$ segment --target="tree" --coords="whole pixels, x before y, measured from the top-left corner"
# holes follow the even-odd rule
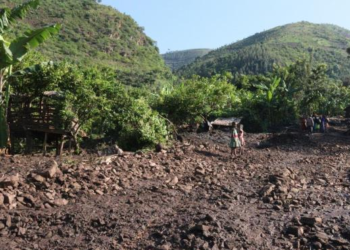
[[[224,110],[224,108],[232,109],[232,101],[235,96],[235,87],[230,82],[230,75],[221,76],[217,75],[210,78],[195,76],[192,79],[186,80],[182,83],[174,86],[172,90],[163,93],[163,96],[160,97],[160,103],[158,109],[173,122],[178,125],[189,123],[199,122],[205,120],[215,112],[219,112]]]
[[[12,67],[22,61],[30,50],[34,49],[51,37],[53,35],[58,33],[60,29],[60,25],[56,24],[49,26],[26,32],[23,36],[17,37],[10,41],[5,40],[5,35],[9,32],[12,25],[19,19],[23,19],[30,9],[35,9],[39,6],[40,2],[39,0],[30,0],[11,9],[8,8],[0,9],[0,149],[6,148],[8,137],[8,132],[6,118],[6,110],[8,105],[10,90],[10,86],[7,80],[12,73]]]

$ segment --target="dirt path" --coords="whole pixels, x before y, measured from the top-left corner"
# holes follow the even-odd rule
[[[212,137],[202,134],[184,134],[185,142],[160,153],[138,154],[129,153],[119,156],[96,159],[90,156],[57,159],[58,165],[52,162],[52,158],[35,156],[29,157],[18,156],[0,159],[0,173],[5,175],[0,181],[0,249],[198,249],[350,249],[350,223],[349,166],[350,138],[335,132],[326,135],[318,134],[311,135],[285,134],[268,139],[266,135],[247,135],[247,148],[246,155],[230,160],[228,146],[228,133],[216,132]]]

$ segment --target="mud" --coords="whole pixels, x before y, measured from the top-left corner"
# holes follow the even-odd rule
[[[350,138],[334,128],[330,133],[309,135],[294,133],[272,135],[262,134],[246,134],[247,145],[243,156],[232,159],[229,154],[228,143],[228,133],[217,131],[211,136],[207,134],[183,134],[184,141],[158,153],[124,153],[117,155],[100,157],[96,155],[66,156],[60,158],[36,156],[16,156],[0,158],[0,249],[211,249],[350,249],[350,226],[349,166]]]

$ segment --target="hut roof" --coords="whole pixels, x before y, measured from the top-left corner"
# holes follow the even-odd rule
[[[212,125],[221,126],[232,126],[232,122],[239,123],[241,122],[241,118],[229,117],[231,118],[218,118],[212,122],[211,123]]]

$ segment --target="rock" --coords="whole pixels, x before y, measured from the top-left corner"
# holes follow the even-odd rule
[[[201,234],[205,236],[205,237],[209,237],[210,234],[209,229],[210,231],[210,226],[204,225],[197,225],[195,226],[190,229],[190,233],[199,234]]]
[[[315,234],[314,239],[315,240],[325,244],[326,243],[327,243],[329,239],[328,235],[322,232],[319,232]]]
[[[102,157],[101,160],[100,158],[98,164],[101,165],[109,165],[115,160],[119,157],[115,155],[111,155],[111,156]]]
[[[16,195],[14,194],[7,193],[3,193],[4,199],[4,204],[10,204],[10,205],[14,203],[15,201]]]
[[[59,206],[64,206],[68,204],[68,200],[64,199],[56,199],[53,203],[54,205]]]
[[[1,192],[0,194],[0,205],[1,207],[4,203],[4,196]]]
[[[72,182],[74,183],[71,183],[71,187],[76,190],[80,190],[82,188],[80,184],[76,182]]]
[[[45,164],[45,168],[46,168],[42,173],[41,175],[44,177],[49,178],[54,178],[57,172],[59,171],[57,162],[53,160],[50,161]]]
[[[286,231],[286,234],[290,234],[296,236],[296,237],[300,237],[304,234],[304,230],[303,227],[291,226],[289,226]]]
[[[278,188],[278,192],[285,194],[289,193],[288,192],[288,188],[284,186],[279,186]]]
[[[12,221],[11,216],[8,215],[6,218],[5,225],[6,227],[10,228],[12,225]]]
[[[261,197],[265,197],[270,195],[274,190],[276,186],[272,184],[269,184],[267,185],[261,189],[259,193]]]
[[[101,195],[105,194],[100,190],[95,190],[96,193],[100,195]]]
[[[282,206],[278,205],[274,205],[273,208],[275,210],[282,210],[283,209]]]
[[[339,246],[344,246],[348,245],[348,242],[345,240],[341,238],[337,238],[339,239],[331,239],[331,241],[334,245]]]
[[[179,181],[177,176],[174,176],[169,183],[170,186],[175,186]]]
[[[155,145],[155,150],[156,152],[160,152],[164,149],[163,148],[162,144],[159,143]]]
[[[312,226],[312,227],[316,225],[317,224],[322,224],[322,218],[318,217],[301,217],[300,222],[304,225]]]
[[[20,236],[23,235],[21,236],[25,235],[27,230],[25,229],[27,228],[19,227],[18,230],[17,234]]]
[[[300,241],[301,240],[296,240],[293,244],[293,248],[296,249],[300,249],[301,246]]]
[[[29,203],[33,205],[34,205],[36,204],[35,199],[32,195],[28,194],[26,194],[22,196],[24,198],[24,202]]]
[[[193,186],[191,185],[178,185],[180,189],[181,190],[186,193],[190,193],[193,188]]]
[[[315,249],[322,249],[322,243],[318,242],[313,242],[312,245]]]
[[[6,188],[11,186],[12,187],[18,187],[19,183],[19,177],[18,172],[16,175],[6,176],[0,180],[0,187],[2,188]]]
[[[162,245],[160,248],[160,250],[171,250],[172,249],[170,244],[169,243]]]
[[[37,181],[35,182],[44,183],[46,181],[44,177],[40,175],[34,174],[31,175],[31,176],[33,180]]]
[[[196,167],[195,172],[195,174],[200,175],[205,175],[205,169],[201,167]]]
[[[99,157],[103,156],[118,155],[123,155],[124,151],[116,145],[112,145],[112,146],[105,148],[100,151],[97,152],[97,153]]]

